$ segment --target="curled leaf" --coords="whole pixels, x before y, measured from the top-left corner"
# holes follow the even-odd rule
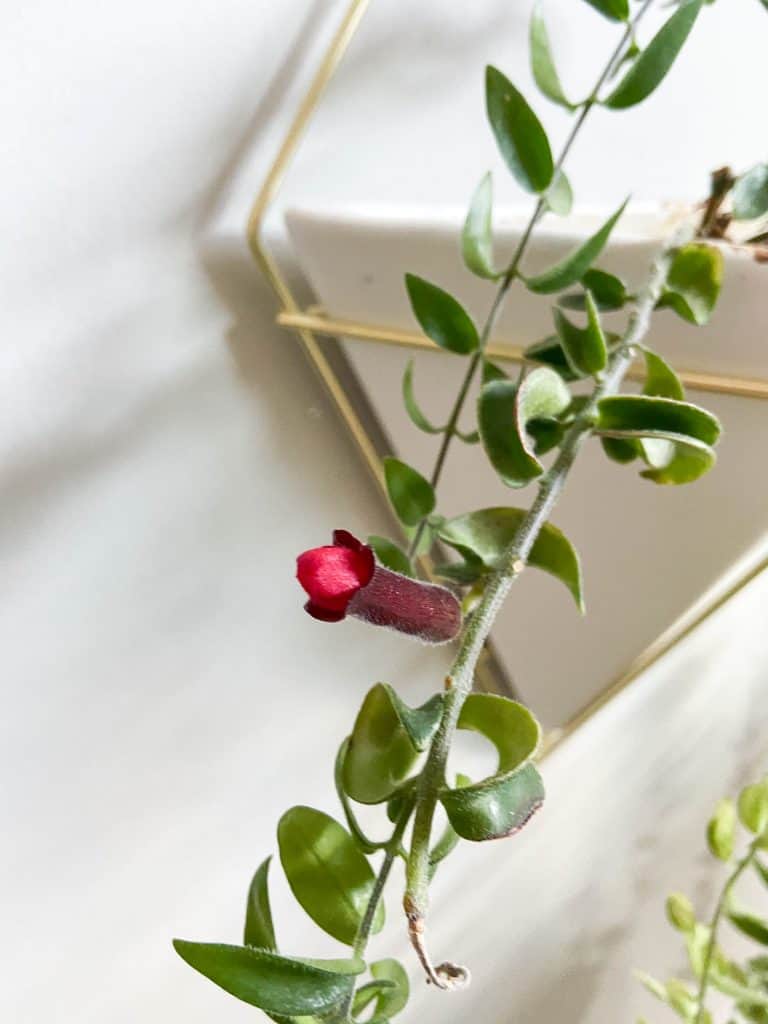
[[[491,175],[489,171],[483,178],[474,193],[462,232],[462,254],[464,262],[468,269],[481,278],[494,280],[501,275],[494,269],[493,260],[492,214],[493,185]]]
[[[540,728],[535,718],[523,705],[500,696],[489,694],[470,694],[461,711],[457,727],[481,733],[493,743],[499,754],[498,768],[494,775],[480,782],[441,791],[440,798],[453,828],[461,837],[474,841],[482,841],[509,835],[521,829],[543,802],[544,790],[540,776],[530,760],[536,752],[540,739]]]
[[[498,507],[479,510],[447,521],[439,532],[440,539],[458,551],[474,565],[479,561],[484,571],[490,572],[498,567],[505,553],[515,538],[520,527],[527,514],[526,509]],[[564,584],[572,595],[580,609],[584,610],[581,573],[578,555],[568,539],[558,528],[549,523],[543,526],[529,555],[528,564],[549,573]]]
[[[440,721],[443,701],[442,694],[435,694],[422,708],[412,709],[407,707],[389,685],[380,683],[369,691],[358,714],[343,762],[342,779],[345,792],[359,803],[374,804],[387,800],[406,780],[417,762],[419,754],[425,750]]]
[[[247,900],[246,917],[244,932],[244,944],[274,952],[277,950],[268,891],[268,874],[271,858],[269,856],[259,867],[255,873],[250,886]]]
[[[539,89],[544,95],[555,103],[570,111],[576,109],[575,105],[569,101],[565,95],[555,64],[545,20],[544,20],[540,3],[535,7],[531,18],[529,44],[533,76]]]
[[[584,289],[591,292],[598,309],[605,312],[620,310],[626,303],[628,296],[625,282],[616,276],[598,268],[592,268],[585,273],[580,282]],[[559,298],[558,302],[564,308],[579,310],[586,310],[586,293],[570,293]]]
[[[540,367],[527,374],[520,384],[510,381],[493,381],[482,388],[478,404],[478,421],[482,442],[491,463],[507,487],[521,487],[542,474],[544,468],[535,456],[525,427],[530,420],[555,417],[570,405],[571,395],[561,377],[550,368]]]
[[[721,289],[724,260],[722,250],[718,247],[693,242],[678,249],[671,265],[664,292],[658,304],[658,308],[671,308],[686,321],[701,326],[708,322],[713,312]]]
[[[422,412],[415,398],[413,383],[413,373],[414,367],[413,360],[409,360],[403,376],[402,387],[402,392],[405,409],[409,417],[416,427],[426,433],[435,435],[443,432],[444,428],[434,426]]]
[[[486,70],[486,104],[488,118],[500,151],[509,169],[520,185],[530,193],[543,193],[552,181],[554,166],[550,145],[543,127],[523,96],[499,69],[489,66]]]
[[[608,352],[606,340],[601,324],[598,311],[590,291],[586,291],[587,326],[583,328],[576,327],[556,306],[554,310],[555,326],[568,362],[579,376],[595,375],[606,367]]]

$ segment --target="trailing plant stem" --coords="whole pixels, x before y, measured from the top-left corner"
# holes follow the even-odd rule
[[[534,230],[547,208],[546,192],[539,197],[508,266],[503,275],[481,332],[477,351],[472,356],[447,422],[430,479],[433,490],[439,484],[450,447],[457,430],[459,420],[469,391],[483,358],[483,354],[505,302],[508,291],[516,277]],[[598,101],[599,93],[623,57],[625,49],[633,40],[636,27],[655,0],[645,0],[635,16],[627,25],[618,44],[597,80],[589,96],[582,105],[556,161],[553,173],[553,182],[561,170],[591,110]],[[410,544],[408,554],[410,560],[415,556],[427,524],[426,516],[419,522]]]
[[[720,922],[728,904],[733,888],[747,868],[752,864],[763,837],[759,836],[753,840],[744,856],[739,860],[724,885],[714,911],[709,927],[710,933],[704,956],[700,981],[696,1001],[697,1012],[693,1024],[703,1024],[706,1012],[705,1001],[710,981],[710,973],[717,942],[717,933]]]
[[[559,454],[549,471],[543,476],[535,499],[503,557],[502,564],[489,580],[480,603],[465,625],[457,655],[447,680],[448,689],[441,721],[418,784],[411,850],[406,869],[407,884],[404,904],[411,940],[432,982],[443,988],[453,987],[446,981],[446,965],[433,969],[427,953],[423,936],[429,886],[429,844],[439,791],[445,784],[446,764],[462,707],[472,687],[477,661],[497,615],[511,587],[523,570],[538,535],[549,519],[580,449],[592,431],[599,401],[618,390],[634,356],[634,347],[640,343],[648,331],[652,312],[663,291],[674,250],[692,238],[693,228],[687,227],[676,234],[654,263],[649,280],[639,297],[622,341],[615,351],[604,374],[596,383],[589,400],[565,436]]]

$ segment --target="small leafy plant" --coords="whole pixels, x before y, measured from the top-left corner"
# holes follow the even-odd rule
[[[731,1009],[725,1019],[731,1024],[738,1021],[765,1024],[768,1020],[768,954],[752,955],[742,962],[730,958],[720,946],[720,930],[724,923],[759,946],[768,947],[768,920],[739,903],[735,895],[736,885],[746,873],[754,873],[768,889],[768,777],[741,790],[736,801],[726,798],[719,802],[706,830],[707,845],[712,855],[730,868],[719,895],[711,919],[706,923],[698,922],[692,902],[682,893],[673,893],[667,898],[666,909],[669,922],[682,935],[695,984],[678,979],[663,983],[640,971],[637,977],[650,992],[688,1024],[713,1024],[713,1015],[707,1008],[707,996],[713,988],[731,1001]]]
[[[337,755],[334,777],[345,824],[306,805],[290,808],[277,825],[280,862],[296,900],[316,924],[350,952],[343,959],[315,960],[279,953],[268,896],[269,858],[257,869],[249,891],[242,945],[175,941],[183,960],[216,984],[279,1022],[389,1022],[408,1002],[408,980],[402,965],[388,958],[365,962],[369,940],[384,924],[383,892],[397,860],[406,868],[403,904],[410,939],[428,981],[440,989],[459,988],[470,980],[467,969],[451,962],[433,963],[425,942],[429,887],[438,867],[462,839],[475,843],[512,835],[527,824],[544,802],[544,785],[535,762],[541,739],[539,723],[527,708],[503,697],[472,692],[476,664],[502,602],[529,564],[566,585],[578,608],[584,610],[583,586],[578,554],[550,519],[578,453],[595,438],[618,464],[639,464],[641,477],[655,484],[692,484],[713,466],[721,426],[710,412],[686,400],[681,380],[660,354],[645,344],[655,309],[669,310],[695,326],[707,322],[718,296],[722,273],[722,250],[699,236],[695,223],[683,224],[658,255],[645,282],[636,289],[597,264],[627,202],[557,264],[535,274],[525,266],[529,243],[544,214],[567,215],[574,192],[564,170],[568,156],[595,106],[618,112],[645,100],[665,78],[701,12],[704,0],[679,1],[647,44],[639,41],[640,26],[655,0],[587,0],[596,11],[617,25],[618,39],[587,98],[571,100],[560,82],[541,10],[533,11],[530,37],[533,74],[543,95],[573,114],[573,124],[557,156],[528,101],[498,68],[486,69],[487,119],[510,174],[535,198],[530,218],[512,255],[500,261],[493,249],[491,176],[483,177],[472,200],[460,242],[465,264],[492,289],[486,320],[478,327],[457,299],[433,282],[408,273],[405,283],[416,320],[432,343],[465,363],[457,394],[443,425],[433,425],[418,404],[412,364],[403,376],[403,400],[415,428],[441,439],[429,476],[399,458],[388,458],[384,466],[388,497],[409,541],[407,549],[382,536],[363,540],[337,529],[330,543],[302,553],[296,574],[308,597],[306,611],[319,621],[338,622],[349,616],[431,643],[456,642],[456,656],[448,676],[420,707],[412,708],[385,682],[370,688]],[[437,513],[437,492],[453,442],[477,445],[508,489],[536,488],[528,505],[474,509],[450,520]],[[521,373],[512,380],[485,355],[497,318],[514,285],[553,302],[553,333],[527,350]],[[448,777],[446,766],[456,730],[471,730],[486,738],[498,754],[497,769],[487,778]],[[436,573],[445,586],[419,579],[420,555],[452,550],[453,560],[438,559]],[[356,818],[359,804],[381,808],[381,836],[370,837]],[[625,373],[638,357],[646,368],[642,394],[621,394]],[[463,433],[458,423],[478,378],[477,428]],[[738,194],[761,191],[742,182]],[[437,810],[446,821],[440,832],[435,825]]]

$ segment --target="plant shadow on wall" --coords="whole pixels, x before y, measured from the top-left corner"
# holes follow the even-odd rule
[[[609,459],[638,469],[649,484],[690,485],[713,467],[721,426],[710,412],[687,401],[680,379],[660,354],[646,344],[657,309],[695,325],[707,323],[720,290],[722,250],[705,238],[712,233],[711,209],[682,224],[662,248],[643,283],[628,284],[597,264],[627,201],[591,236],[549,269],[531,276],[525,267],[528,243],[544,214],[568,215],[573,191],[564,171],[568,156],[594,107],[620,112],[641,102],[662,83],[702,12],[703,0],[674,3],[657,33],[641,46],[642,21],[655,0],[587,0],[599,13],[617,24],[617,41],[587,98],[569,99],[557,73],[541,11],[533,13],[530,38],[533,75],[546,98],[573,113],[573,124],[556,158],[534,110],[501,70],[486,69],[486,114],[502,155],[516,181],[536,198],[528,224],[510,258],[498,264],[492,239],[492,182],[483,178],[472,200],[461,242],[467,268],[489,283],[489,313],[479,328],[456,300],[433,282],[406,274],[406,286],[415,317],[428,339],[465,363],[457,398],[439,426],[427,420],[419,407],[411,366],[407,366],[402,386],[406,410],[417,428],[439,438],[435,463],[428,477],[398,457],[384,461],[388,496],[409,540],[406,549],[385,537],[358,538],[339,528],[328,543],[300,554],[296,574],[308,597],[305,610],[317,620],[335,624],[350,616],[432,644],[456,641],[456,655],[448,675],[419,708],[408,707],[389,684],[376,683],[364,699],[349,735],[341,741],[333,774],[345,824],[312,807],[288,809],[277,826],[280,862],[296,900],[319,927],[348,949],[344,959],[317,960],[279,954],[268,894],[269,857],[258,867],[249,890],[242,946],[176,940],[181,958],[222,988],[278,1021],[389,1021],[408,1003],[408,980],[402,964],[388,958],[365,962],[369,939],[384,925],[383,893],[395,863],[403,861],[405,873],[404,914],[411,943],[428,981],[440,990],[462,989],[471,979],[466,966],[432,960],[426,933],[430,885],[440,865],[462,839],[477,843],[514,835],[535,816],[546,796],[536,760],[541,738],[539,724],[528,709],[508,698],[472,692],[477,661],[501,605],[528,565],[544,571],[566,587],[580,610],[584,604],[580,562],[569,540],[550,520],[573,465],[586,443],[600,443]],[[536,491],[527,506],[481,508],[447,521],[437,510],[437,490],[454,444],[477,445],[507,488]],[[500,309],[516,287],[553,301],[553,334],[529,348],[519,378],[512,380],[485,355]],[[497,751],[498,768],[480,781],[446,770],[456,729],[480,733]],[[745,191],[757,219],[768,211],[767,172],[758,167],[727,186],[735,216]],[[445,586],[416,578],[415,559],[440,544],[455,554],[435,569]],[[481,379],[476,430],[463,434],[456,426],[475,378]],[[625,375],[636,359],[646,368],[642,394],[621,393]],[[379,828],[370,836],[358,823],[357,805],[380,808]],[[602,311],[627,311],[625,327],[615,334],[602,328]],[[438,808],[447,819],[441,830],[434,828]]]

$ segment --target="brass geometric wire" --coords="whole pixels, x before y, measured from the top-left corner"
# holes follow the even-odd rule
[[[263,230],[267,214],[276,198],[303,136],[369,5],[369,0],[351,0],[300,104],[253,204],[247,224],[247,240],[253,256],[275,293],[281,308],[276,317],[278,323],[295,331],[310,362],[318,374],[382,494],[386,496],[381,453],[319,339],[323,337],[350,339],[434,350],[434,346],[421,334],[383,325],[360,323],[330,317],[318,306],[301,308],[263,239]],[[543,757],[551,751],[638,678],[653,664],[768,567],[768,555],[713,600],[672,625],[635,659],[619,677],[562,728],[551,730],[545,738]],[[768,399],[768,381],[756,379],[693,371],[678,371],[683,383],[692,390],[715,392],[755,399]],[[478,675],[485,676],[484,688],[504,690],[505,685],[490,653],[478,668]],[[519,361],[523,355],[521,347],[496,341],[488,346],[488,354],[500,361]]]

